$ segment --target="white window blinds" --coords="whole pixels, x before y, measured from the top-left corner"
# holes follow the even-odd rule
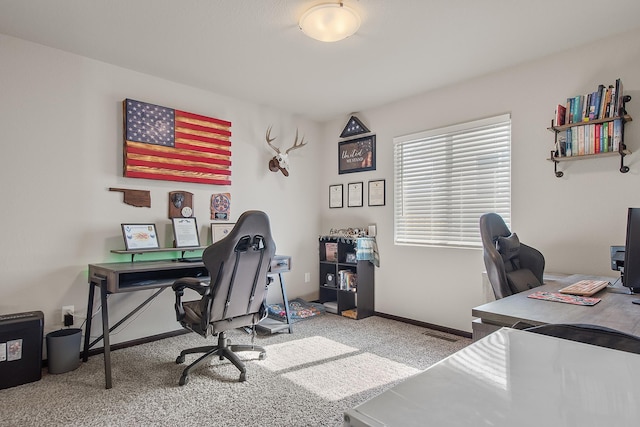
[[[510,225],[510,116],[509,114],[394,138],[394,242],[400,245],[450,246],[459,247],[481,247],[479,228],[479,217],[485,212],[495,212],[501,215],[506,223]]]

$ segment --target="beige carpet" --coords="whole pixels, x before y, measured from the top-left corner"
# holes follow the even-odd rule
[[[0,426],[166,426],[189,425],[218,426],[341,426],[344,411],[380,393],[405,378],[424,369],[470,343],[469,339],[438,333],[447,340],[430,335],[428,329],[377,317],[357,321],[329,314],[294,323],[294,332],[256,337],[256,344],[267,347],[267,359],[259,361],[257,352],[246,352],[243,356],[247,361],[247,382],[238,383],[238,371],[228,361],[215,359],[191,373],[189,382],[184,388],[177,385],[184,365],[175,365],[175,359],[181,349],[209,344],[193,333],[112,352],[113,389],[104,390],[104,369],[102,356],[94,356],[74,371],[52,376],[44,370],[42,380],[0,391]],[[250,337],[242,331],[232,331],[229,336],[234,343],[250,343]]]

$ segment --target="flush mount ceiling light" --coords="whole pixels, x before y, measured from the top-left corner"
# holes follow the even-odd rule
[[[308,36],[314,39],[325,42],[333,42],[341,40],[352,35],[359,29],[361,21],[360,18],[354,10],[348,7],[344,6],[342,2],[337,3],[328,3],[315,6],[306,11],[300,19],[299,24],[300,29]]]

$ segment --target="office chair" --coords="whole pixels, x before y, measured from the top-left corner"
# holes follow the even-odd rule
[[[633,353],[640,354],[640,337],[621,332],[610,328],[588,324],[549,324],[523,329],[526,331],[555,337],[594,345]]]
[[[513,294],[542,285],[545,261],[543,255],[537,250],[520,242],[516,234],[509,230],[501,216],[495,213],[488,213],[481,216],[479,223],[483,247],[483,256],[487,274],[496,298],[500,299]]]
[[[227,359],[240,370],[239,382],[246,381],[246,367],[234,352],[245,351],[253,351],[260,352],[259,359],[263,359],[267,356],[264,348],[253,344],[256,324],[267,315],[265,300],[269,267],[275,252],[275,244],[272,238],[268,216],[262,211],[247,211],[241,215],[231,232],[223,239],[209,246],[203,251],[202,258],[210,276],[210,283],[203,283],[197,278],[179,278],[172,286],[176,297],[175,308],[177,319],[183,327],[207,338],[208,335],[219,336],[217,345],[201,347],[183,350],[176,360],[177,365],[185,362],[185,355],[195,353],[205,353],[184,369],[179,384],[184,385],[188,383],[190,371],[214,356]],[[252,345],[232,345],[226,336],[226,331],[249,326],[253,327]],[[185,288],[196,291],[202,298],[194,301],[182,301]]]

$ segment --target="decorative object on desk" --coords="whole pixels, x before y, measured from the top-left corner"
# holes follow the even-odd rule
[[[211,212],[211,220],[217,220],[228,221],[230,217],[230,193],[220,193],[218,194],[213,194],[211,198],[211,204],[210,208]]]
[[[151,207],[150,191],[146,190],[137,190],[118,188],[109,188],[109,191],[121,192],[125,194],[123,199],[124,203],[130,205],[138,207]]]
[[[175,191],[169,193],[169,206],[168,215],[170,219],[175,218],[180,218],[184,217],[187,218],[193,216],[193,194],[189,192],[183,191]]]
[[[172,222],[175,242],[175,248],[194,247],[198,247],[200,246],[196,220],[195,216],[188,218],[172,218]]]
[[[367,236],[370,237],[376,237],[377,233],[377,228],[376,224],[369,224],[367,230]]]
[[[294,150],[305,146],[304,135],[298,144],[298,129],[296,129],[296,136],[293,145],[287,149],[283,154],[279,148],[270,143],[277,138],[270,138],[271,125],[269,126],[266,132],[266,141],[269,147],[273,149],[276,155],[269,160],[269,170],[273,172],[281,171],[284,176],[289,176],[289,164],[288,153]]]
[[[300,298],[297,298],[289,301],[290,320],[294,321],[301,320],[320,315],[325,313],[325,308],[322,304],[310,302],[308,302]],[[286,319],[286,314],[284,306],[280,303],[270,304],[268,308],[269,317],[279,320]]]
[[[329,208],[343,208],[343,184],[337,184],[335,185],[329,185]]]
[[[385,186],[385,182],[384,178],[379,180],[372,180],[368,182],[368,206],[384,206],[386,202]]]
[[[591,306],[596,304],[602,300],[600,298],[588,297],[549,292],[539,291],[528,295],[528,298],[538,299],[548,301],[567,303],[576,305]]]
[[[349,263],[356,263],[357,261],[356,254],[353,252],[350,252],[346,253],[346,262]]]
[[[124,130],[124,177],[221,185],[231,185],[231,151],[230,130],[231,122],[125,98],[123,102]]]
[[[363,182],[356,182],[354,183],[348,183],[348,207],[363,207]]]
[[[219,241],[228,235],[234,227],[235,223],[227,223],[223,224],[213,223],[211,225],[211,244],[215,243]]]
[[[357,117],[352,115],[342,131],[339,138],[350,138],[350,137],[362,134],[369,133],[370,131]]]
[[[160,247],[155,224],[150,223],[146,224],[135,224],[132,223],[128,224],[121,224],[122,231],[126,250],[145,249],[156,249]]]
[[[375,141],[376,139],[375,135],[339,142],[338,155],[339,174],[367,171],[376,169]]]

